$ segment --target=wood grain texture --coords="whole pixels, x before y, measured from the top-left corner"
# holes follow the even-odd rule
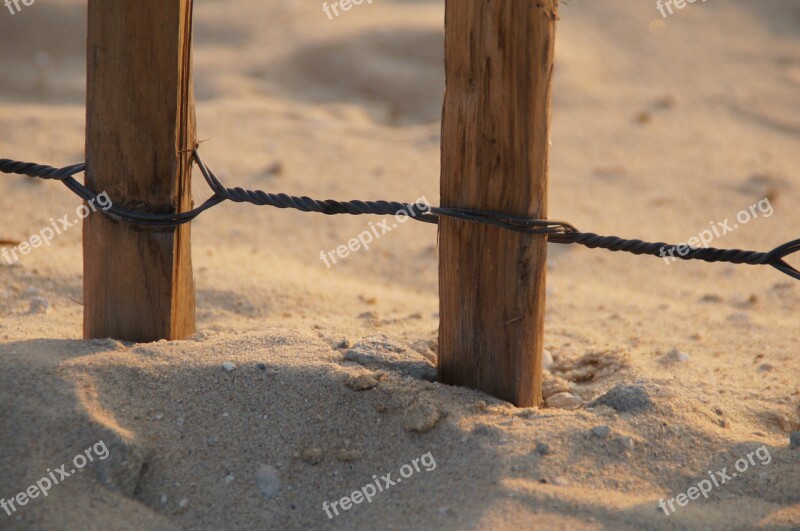
[[[175,212],[191,209],[191,150],[195,143],[195,120],[191,49],[192,25],[192,0],[88,0],[86,184],[96,192],[106,191],[116,205],[143,212]],[[84,221],[84,337],[111,337],[139,342],[183,338],[195,332],[195,300],[190,247],[190,225],[164,230],[145,229],[112,221],[97,213]]]
[[[548,154],[552,76],[558,0],[446,0],[446,84],[442,128],[441,201],[443,206],[477,208],[536,218],[547,218]],[[523,407],[540,406],[545,295],[546,237],[521,234],[446,218],[440,220],[440,311],[439,372],[443,383],[472,387]]]

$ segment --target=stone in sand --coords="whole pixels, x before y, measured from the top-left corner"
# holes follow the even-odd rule
[[[45,314],[50,312],[51,306],[50,302],[46,298],[36,297],[30,300],[29,307],[29,313],[34,314]]]
[[[303,450],[301,455],[303,460],[307,463],[313,465],[317,465],[323,461],[323,452],[321,448],[307,448]]]
[[[636,385],[626,385],[622,384],[615,387],[591,403],[589,407],[595,407],[601,405],[610,407],[619,412],[636,412],[646,410],[652,408],[653,404],[648,393],[644,387]]]
[[[674,348],[664,356],[662,360],[665,364],[687,363],[690,359],[688,354],[676,348]]]
[[[540,454],[541,455],[549,455],[553,452],[552,451],[550,447],[549,444],[542,442],[538,442],[536,448],[536,452]]]
[[[347,338],[343,338],[334,343],[334,348],[337,349],[346,349],[350,347],[350,343],[348,339]]]
[[[579,397],[565,392],[561,392],[549,397],[546,402],[547,406],[551,408],[557,408],[567,410],[574,410],[579,408],[582,404],[582,399]]]
[[[407,431],[421,433],[425,433],[430,431],[437,425],[441,418],[441,413],[437,407],[429,400],[421,399],[414,403],[406,412],[404,426]]]
[[[280,481],[278,472],[273,466],[262,464],[257,467],[255,477],[255,481],[258,488],[265,497],[270,498],[274,498],[278,495],[280,488]]]
[[[223,362],[222,367],[225,371],[229,373],[235,370],[236,368],[236,364],[231,362]]]
[[[625,450],[633,450],[634,446],[634,440],[630,437],[624,436],[617,439],[619,446]]]
[[[379,382],[378,378],[373,373],[365,372],[349,378],[347,385],[355,391],[363,391],[372,389],[378,386]]]
[[[355,449],[342,448],[336,452],[336,459],[343,462],[348,462],[355,461],[361,458],[362,454],[359,450]]]
[[[790,448],[793,449],[800,449],[800,430],[799,432],[795,432],[790,434]]]
[[[592,433],[596,436],[603,439],[607,438],[611,432],[611,428],[605,424],[600,426],[596,426],[592,429]]]

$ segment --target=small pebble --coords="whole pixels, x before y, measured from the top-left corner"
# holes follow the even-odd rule
[[[616,440],[618,440],[621,447],[626,450],[633,450],[634,446],[634,442],[632,438],[631,437],[623,436],[625,437],[620,437]]]
[[[224,482],[226,485],[230,485],[234,480],[235,479],[234,476],[229,474],[224,478]]]
[[[187,498],[184,498],[179,501],[178,506],[181,508],[185,508],[188,506],[188,502],[189,503]]]
[[[278,471],[273,467],[262,463],[257,469],[255,475],[255,481],[257,486],[264,496],[268,498],[273,498],[278,495],[280,488],[280,481]]]
[[[50,312],[51,306],[50,302],[46,298],[36,297],[31,299],[29,307],[29,314],[46,314]]]
[[[793,449],[800,449],[800,431],[796,432],[794,432],[790,434],[790,448]]]
[[[774,366],[770,364],[766,363],[765,363],[761,365],[760,365],[758,369],[759,372],[771,372],[774,370]]]
[[[432,430],[438,423],[442,416],[441,412],[432,401],[425,399],[420,399],[415,403],[405,412],[404,427],[407,431],[421,433],[426,433]]]
[[[536,451],[541,455],[550,455],[551,453],[551,449],[549,445],[549,444],[542,442],[538,442],[536,447]]]
[[[166,494],[164,493],[162,493],[160,497],[160,502],[162,505],[166,505],[168,501],[168,498]]]
[[[557,486],[567,486],[568,482],[562,477],[557,477],[553,479],[551,483]]]
[[[336,459],[343,462],[349,462],[358,460],[362,457],[362,453],[355,449],[350,449],[344,448],[337,451],[336,455]]]
[[[229,373],[235,370],[237,366],[236,365],[235,363],[229,362],[223,362],[222,367],[225,371]]]
[[[348,339],[347,338],[343,338],[336,343],[335,346],[336,349],[346,349],[350,347],[350,343]]]
[[[674,107],[676,103],[676,98],[672,95],[667,95],[660,98],[654,102],[654,107],[658,109],[670,109]]]
[[[283,175],[284,171],[284,166],[282,161],[276,161],[268,165],[264,170],[263,175],[264,177],[279,176]]]
[[[267,369],[267,365],[264,363],[258,363],[257,366],[258,369],[262,371],[266,371]]]
[[[646,111],[642,111],[638,113],[636,117],[636,121],[641,124],[647,124],[651,122],[653,118],[652,114]]]
[[[374,374],[367,372],[354,376],[349,379],[347,385],[355,391],[363,391],[373,389],[379,385],[379,381]]]
[[[322,449],[318,448],[308,448],[303,450],[301,456],[304,461],[309,464],[313,465],[317,465],[323,461],[323,453]]]
[[[611,407],[618,412],[635,412],[649,409],[653,407],[653,403],[646,389],[643,386],[622,384],[615,387],[591,403],[589,407],[596,407],[600,405]]]
[[[690,359],[688,354],[676,348],[674,348],[664,356],[663,361],[666,363],[687,363]]]
[[[565,392],[561,392],[549,397],[546,402],[547,406],[553,408],[557,408],[567,410],[575,410],[582,406],[582,399],[579,397]]]
[[[595,427],[591,430],[594,435],[598,437],[603,439],[608,438],[611,432],[611,428],[606,425],[601,425]]]

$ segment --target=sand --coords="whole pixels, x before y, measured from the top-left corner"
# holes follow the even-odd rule
[[[790,449],[790,434],[800,430],[799,284],[771,268],[683,263],[578,248],[550,246],[545,344],[554,361],[547,374],[546,395],[567,392],[581,401],[579,409],[518,409],[481,393],[431,382],[438,324],[436,228],[410,222],[329,268],[318,258],[381,220],[323,216],[238,205],[222,205],[194,222],[193,239],[199,333],[190,340],[139,345],[112,340],[81,341],[82,290],[81,231],[77,225],[12,267],[0,264],[0,497],[9,500],[89,448],[96,459],[9,515],[0,508],[0,529],[795,529],[800,527],[800,449]],[[554,90],[550,215],[597,233],[679,243],[769,198],[771,207],[713,242],[715,246],[767,250],[798,237],[800,188],[800,2],[783,0],[692,3],[663,19],[653,2],[575,0],[561,5]],[[443,88],[443,2],[374,0],[329,21],[318,2],[197,1],[195,55],[199,130],[204,158],[226,183],[320,198],[414,200],[422,196],[438,204],[439,118]],[[13,16],[0,8],[0,156],[63,166],[83,160],[85,1],[36,2]],[[4,175],[0,181],[1,239],[22,241],[79,206],[75,197],[60,185]],[[677,497],[724,471],[729,477],[742,457],[748,469],[681,507]],[[403,481],[344,511],[341,500],[386,475]],[[197,203],[211,195],[198,178],[194,193]],[[613,389],[626,399],[594,401]],[[335,502],[340,514],[329,518],[322,506]]]

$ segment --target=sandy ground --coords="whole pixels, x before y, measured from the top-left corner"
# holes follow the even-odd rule
[[[0,265],[0,495],[7,501],[94,446],[95,461],[0,519],[2,529],[707,529],[800,529],[800,449],[790,449],[790,433],[800,430],[799,285],[771,268],[665,262],[659,259],[550,246],[545,344],[555,361],[548,372],[547,395],[565,391],[583,400],[581,409],[520,410],[480,393],[430,382],[438,326],[436,228],[410,223],[328,269],[318,257],[369,227],[367,218],[335,218],[225,204],[195,222],[193,245],[200,331],[192,340],[143,344],[80,339],[82,283],[80,228],[74,227],[14,266]],[[680,243],[768,197],[772,208],[714,241],[715,246],[767,250],[798,236],[800,183],[800,2],[793,0],[695,2],[663,19],[652,1],[573,0],[561,6],[554,94],[550,215],[592,232]],[[375,0],[330,21],[312,1],[196,1],[196,66],[199,131],[205,158],[227,183],[315,197],[438,201],[439,119],[443,89],[443,2]],[[36,2],[14,16],[0,8],[0,156],[58,165],[83,161],[85,1]],[[79,206],[74,196],[58,185],[7,176],[0,181],[0,240],[23,240]],[[346,511],[339,500],[388,474],[396,481],[415,459],[420,471]],[[732,478],[682,507],[675,497],[724,470]],[[658,501],[674,499],[675,512],[666,517]],[[329,519],[322,506],[337,501],[340,514]],[[198,181],[196,202],[211,195]]]

